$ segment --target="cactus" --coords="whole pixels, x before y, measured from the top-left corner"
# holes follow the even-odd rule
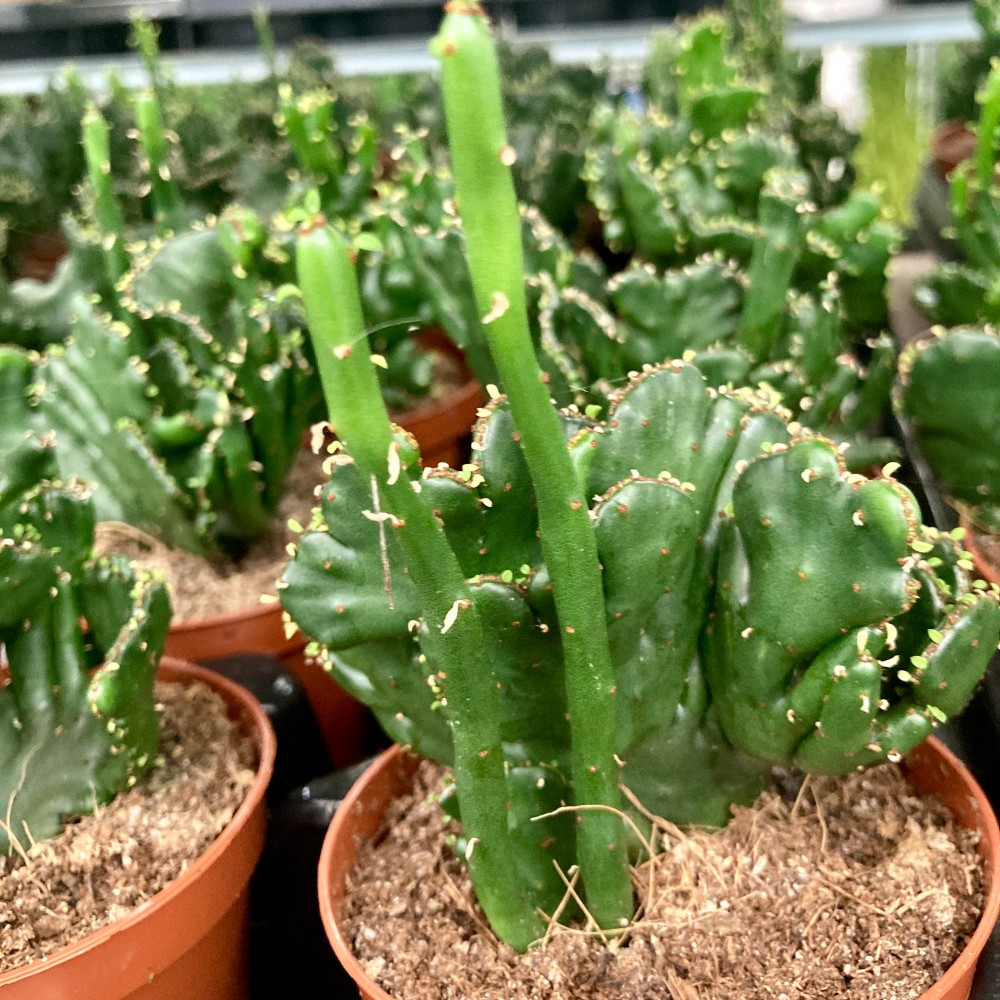
[[[996,323],[1000,320],[1000,290],[997,285],[1000,262],[1000,214],[995,197],[995,177],[997,162],[995,146],[1000,128],[1000,66],[995,66],[979,95],[980,115],[977,127],[977,145],[973,158],[953,171],[950,178],[952,212],[955,220],[955,236],[964,258],[963,262],[942,264],[925,279],[918,282],[915,291],[916,304],[935,322],[946,325]]]
[[[955,542],[921,527],[911,494],[889,477],[874,482],[848,474],[834,445],[805,433],[752,393],[711,388],[695,366],[679,361],[647,367],[616,394],[605,422],[551,407],[545,375],[533,364],[512,183],[506,168],[499,94],[482,10],[473,4],[450,5],[435,46],[444,63],[446,106],[470,265],[488,340],[509,397],[495,398],[476,424],[473,465],[419,472],[413,443],[393,431],[378,400],[364,338],[362,311],[345,245],[322,219],[311,222],[299,238],[298,267],[333,423],[342,441],[327,462],[331,480],[282,582],[283,603],[342,683],[373,708],[390,735],[455,768],[458,811],[474,886],[496,933],[520,949],[538,932],[537,911],[552,914],[565,889],[552,864],[579,863],[587,910],[608,935],[630,911],[628,883],[618,881],[623,832],[600,772],[603,764],[651,810],[679,822],[725,822],[731,802],[752,799],[775,761],[835,774],[904,753],[965,701],[1000,639],[1000,593],[972,586]],[[567,587],[566,559],[580,560]],[[586,826],[595,813],[612,821]]]
[[[296,96],[288,83],[279,86],[280,108],[278,122],[294,151],[307,186],[318,188],[322,209],[333,217],[352,218],[358,214],[373,185],[377,155],[374,129],[363,116],[341,123],[337,121],[338,101],[330,91],[321,89]]]
[[[898,457],[896,446],[886,439],[864,439],[888,405],[896,356],[888,334],[870,337],[855,347],[848,306],[871,295],[864,285],[821,275],[810,256],[811,233],[800,209],[805,181],[800,171],[774,169],[759,195],[762,226],[756,234],[747,233],[745,269],[717,254],[701,256],[688,265],[659,272],[651,265],[634,264],[608,279],[601,264],[590,255],[573,253],[564,238],[532,208],[522,208],[522,239],[525,247],[529,317],[537,357],[549,378],[549,393],[562,405],[602,405],[628,372],[666,358],[698,354],[698,363],[713,383],[761,387],[777,393],[792,415],[818,431],[853,444],[848,456],[852,469],[872,468]],[[379,327],[415,322],[441,326],[463,350],[484,385],[498,380],[483,337],[464,253],[464,230],[451,209],[455,187],[446,168],[433,166],[421,137],[402,133],[393,154],[394,180],[382,182],[365,226],[378,236],[382,251],[365,256],[360,269],[366,322]],[[829,233],[851,232],[871,221],[872,201],[856,200],[853,214],[845,210],[826,220]],[[809,291],[796,291],[792,279],[807,266],[811,274]]]
[[[263,247],[267,235],[252,215],[235,213],[213,226],[198,228],[149,247],[118,283],[115,301],[124,321],[111,318],[77,298],[70,336],[34,359],[34,375],[21,406],[40,433],[56,430],[56,455],[62,477],[77,476],[95,484],[95,503],[102,519],[127,521],[170,544],[204,555],[238,555],[270,526],[288,473],[316,410],[319,390],[303,345],[293,302],[265,302],[268,283],[245,267]]]
[[[947,493],[968,512],[973,523],[984,531],[1000,536],[1000,393],[1000,337],[993,328],[960,327],[950,330],[935,328],[930,336],[909,347],[901,358],[896,400],[899,409],[911,423],[920,449]]]
[[[6,475],[0,482],[0,637],[11,682],[0,690],[0,791],[6,804],[0,831],[0,851],[24,853],[36,843],[57,833],[67,819],[91,811],[131,785],[154,764],[159,740],[152,682],[169,624],[169,603],[162,583],[135,573],[124,560],[95,558],[92,551],[95,515],[88,491],[80,485],[37,482],[42,449],[23,442],[21,451],[34,451],[34,472],[14,482]],[[12,378],[8,357],[0,357],[0,381]]]
[[[660,266],[680,266],[706,251],[718,251],[747,263],[756,237],[768,226],[760,199],[772,170],[805,167],[795,143],[783,131],[785,122],[764,117],[767,83],[748,81],[726,51],[724,21],[711,14],[693,23],[682,36],[665,41],[672,90],[657,93],[643,115],[601,107],[593,120],[595,142],[587,157],[586,176],[590,196],[602,219],[606,244],[615,252],[633,253]],[[847,317],[852,324],[869,328],[885,322],[884,273],[897,234],[879,219],[879,204],[869,195],[858,194],[822,207],[799,198],[805,240],[794,278],[795,287],[805,289],[832,270],[839,275],[847,303]],[[815,196],[818,183],[806,173],[807,190]]]

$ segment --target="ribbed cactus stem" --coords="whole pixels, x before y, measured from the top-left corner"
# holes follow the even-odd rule
[[[96,220],[103,236],[102,245],[108,279],[112,287],[119,281],[129,268],[129,260],[123,244],[125,228],[122,210],[113,186],[110,159],[109,126],[95,106],[91,105],[85,111],[82,121],[82,139],[89,180],[94,191]]]
[[[181,193],[171,174],[169,164],[169,144],[164,127],[160,105],[154,91],[147,90],[138,94],[135,101],[135,110],[140,142],[148,162],[150,189],[156,227],[161,235],[182,230],[186,226]]]
[[[573,781],[578,803],[600,807],[581,812],[578,833],[578,857],[590,912],[604,930],[619,927],[629,921],[634,909],[621,820],[618,766],[615,759],[615,680],[609,648],[601,571],[587,501],[568,454],[561,425],[533,351],[525,306],[523,257],[518,210],[510,168],[512,151],[506,137],[496,55],[486,18],[479,3],[446,3],[445,18],[431,49],[441,61],[447,126],[455,176],[456,199],[464,228],[469,267],[487,339],[509,401],[538,500],[541,543],[552,583],[564,651],[567,695],[572,734]]]
[[[160,99],[162,99],[164,88],[163,76],[159,45],[159,29],[157,25],[136,10],[131,17],[132,36],[129,43],[138,50],[148,74],[150,86]]]
[[[301,230],[297,248],[297,268],[331,421],[364,479],[372,483],[373,496],[404,553],[412,582],[420,595],[424,624],[421,640],[446,693],[454,747],[454,769],[465,835],[472,847],[468,855],[474,888],[496,934],[521,951],[544,933],[544,924],[526,901],[516,873],[508,827],[508,797],[501,740],[498,693],[482,627],[462,570],[431,510],[418,496],[419,478],[412,480],[407,468],[393,470],[395,447],[393,432],[371,360],[354,269],[344,240],[321,219]]]

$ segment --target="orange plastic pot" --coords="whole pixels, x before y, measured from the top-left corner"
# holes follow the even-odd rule
[[[975,152],[977,137],[965,120],[954,119],[943,123],[935,129],[931,139],[931,154],[938,176],[943,180],[947,181],[950,175],[958,165],[971,157]]]
[[[332,763],[337,769],[354,763],[362,758],[366,719],[365,708],[339,687],[331,677],[305,654],[306,638],[298,631],[290,638],[286,637],[280,603],[260,604],[233,612],[205,618],[171,623],[164,652],[169,656],[210,665],[212,660],[245,653],[257,653],[276,657],[301,683],[317,721]]]
[[[220,836],[174,881],[133,912],[49,957],[0,976],[1,1000],[228,1000],[244,1000],[249,996],[247,969],[248,884],[263,847],[266,819],[264,797],[273,767],[276,743],[270,724],[256,700],[241,687],[204,668],[164,658],[157,678],[174,683],[203,682],[226,701],[231,716],[240,720],[258,748],[258,770],[246,798]]]
[[[13,275],[17,279],[31,279],[44,283],[50,281],[57,267],[68,251],[68,243],[61,230],[56,229],[47,232],[26,234],[19,245]]]
[[[409,789],[420,759],[395,746],[384,752],[356,783],[336,813],[323,844],[318,876],[320,910],[327,936],[339,961],[358,987],[362,1000],[394,1000],[363,969],[352,953],[338,922],[347,878],[356,861],[359,847],[376,836],[383,816],[392,800]],[[936,739],[928,739],[908,755],[903,766],[919,792],[938,797],[952,812],[961,825],[980,833],[979,849],[985,863],[985,875],[988,887],[983,915],[970,941],[939,981],[918,1000],[968,1000],[976,965],[1000,913],[1000,827],[985,795],[961,762]]]
[[[976,572],[984,581],[1000,586],[1000,566],[988,556],[984,548],[979,544],[977,533],[973,526],[963,517],[960,522],[966,533],[962,543],[967,550],[972,554]]]

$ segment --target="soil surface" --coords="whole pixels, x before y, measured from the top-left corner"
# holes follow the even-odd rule
[[[329,478],[322,473],[320,458],[304,448],[289,475],[285,493],[268,533],[256,542],[241,560],[230,562],[212,562],[180,549],[173,549],[131,526],[117,523],[105,523],[98,526],[96,547],[101,553],[118,552],[146,569],[162,571],[166,576],[175,622],[193,620],[242,610],[257,605],[263,595],[277,595],[275,584],[289,559],[287,545],[296,538],[287,525],[292,517],[304,526],[309,523],[311,510],[316,504],[315,491]]]
[[[144,780],[93,815],[70,824],[57,838],[35,845],[25,857],[0,858],[0,973],[51,954],[133,910],[182,873],[220,834],[243,801],[256,773],[256,751],[252,742],[227,715],[223,700],[202,684],[156,684],[161,713],[161,765]]]
[[[366,849],[351,877],[344,910],[346,935],[362,964],[396,1000],[640,1000],[914,1000],[954,961],[976,926],[983,900],[976,834],[959,829],[941,804],[918,798],[897,767],[890,765],[843,778],[806,778],[794,799],[768,790],[752,808],[737,808],[727,829],[684,834],[667,823],[656,828],[665,852],[633,873],[643,907],[624,945],[612,950],[578,928],[553,927],[542,944],[522,957],[495,941],[473,901],[466,871],[445,844],[446,824],[431,794],[443,785],[440,769],[424,764],[412,797],[394,804],[376,846]]]

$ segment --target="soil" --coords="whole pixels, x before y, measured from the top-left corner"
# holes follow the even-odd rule
[[[268,533],[256,542],[241,560],[229,562],[212,562],[180,549],[173,549],[131,526],[118,523],[105,523],[98,526],[96,548],[101,552],[118,552],[146,569],[162,571],[166,576],[175,621],[189,621],[242,610],[257,605],[263,595],[277,595],[275,584],[288,561],[287,545],[297,538],[288,527],[289,518],[308,525],[311,510],[316,504],[315,494],[320,484],[326,481],[321,469],[321,459],[304,448],[288,477],[285,493]]]
[[[583,930],[553,926],[541,945],[521,956],[492,938],[473,900],[466,872],[444,843],[448,829],[432,794],[443,786],[441,769],[423,764],[411,797],[394,804],[374,845],[365,848],[349,881],[343,912],[345,933],[362,965],[395,1000],[569,1000],[848,1000],[914,1000],[955,960],[976,926],[984,899],[975,833],[958,828],[943,805],[919,798],[898,768],[890,765],[842,778],[808,777],[793,797],[771,789],[751,808],[734,808],[734,820],[723,830],[684,833],[663,822],[656,827],[665,852],[633,873],[643,907],[624,944],[611,949]]]
[[[57,838],[35,845],[26,856],[0,857],[0,973],[49,955],[122,916],[152,897],[185,870],[224,829],[247,794],[256,772],[256,752],[252,742],[227,715],[224,701],[203,684],[156,684],[156,695],[161,708],[161,765],[139,784],[93,814],[71,823]]]

